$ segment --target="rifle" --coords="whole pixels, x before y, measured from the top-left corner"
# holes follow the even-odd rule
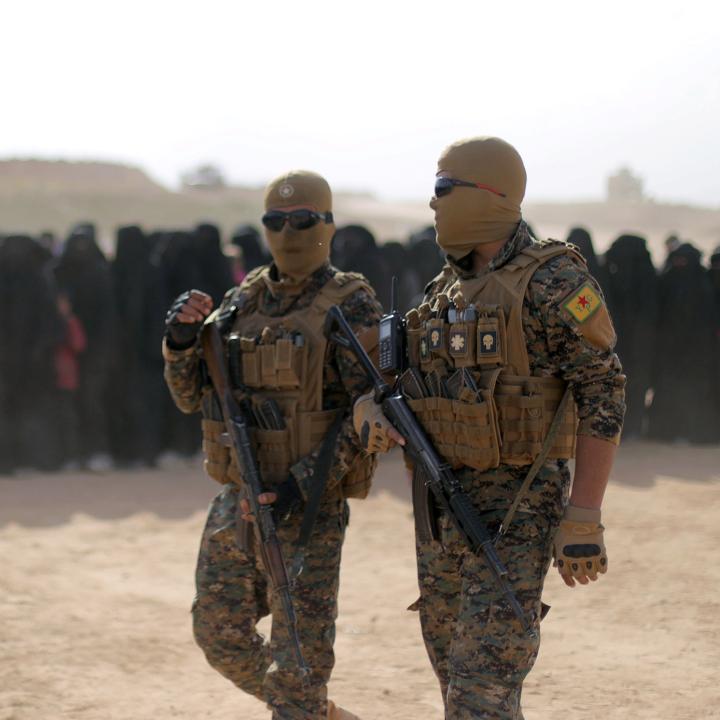
[[[415,464],[421,471],[439,507],[450,519],[469,549],[476,555],[482,554],[497,585],[527,634],[532,637],[536,636],[536,632],[527,618],[508,582],[508,572],[498,556],[491,537],[484,523],[450,467],[438,454],[400,392],[394,391],[385,381],[357,339],[339,307],[333,305],[327,314],[324,331],[327,338],[352,351],[360,362],[374,386],[374,401],[381,405],[383,412],[390,422],[406,441],[405,449]]]
[[[254,525],[256,539],[263,563],[269,576],[271,589],[280,598],[288,626],[288,631],[301,675],[305,680],[310,671],[303,658],[297,627],[297,620],[290,590],[290,584],[286,566],[272,513],[272,505],[259,504],[258,497],[263,491],[260,474],[251,439],[247,417],[233,396],[229,382],[222,339],[215,323],[208,323],[203,329],[201,339],[204,357],[215,392],[218,398],[226,430],[231,441],[230,452],[236,462],[248,491],[248,500],[255,519]],[[238,501],[235,531],[239,533],[241,509]]]

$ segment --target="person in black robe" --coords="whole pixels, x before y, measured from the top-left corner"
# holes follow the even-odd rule
[[[714,294],[714,306],[713,315],[714,321],[715,353],[713,382],[715,389],[714,397],[715,407],[715,421],[714,419],[715,430],[713,442],[720,443],[720,245],[713,252],[709,261],[708,275]]]
[[[627,439],[640,437],[646,430],[646,396],[652,385],[654,354],[658,327],[658,286],[657,275],[644,238],[633,235],[623,235],[616,239],[606,253],[604,279],[601,283],[617,335],[616,351],[622,362],[624,371],[627,377],[626,394],[627,409],[622,436]]]
[[[391,289],[391,273],[378,247],[374,236],[368,229],[360,225],[346,225],[337,229],[332,241],[331,260],[332,264],[342,271],[358,272],[366,277],[383,307],[389,308]]]
[[[111,392],[111,447],[116,461],[123,465],[153,465],[159,451],[152,440],[157,430],[153,426],[154,409],[147,407],[144,389],[144,366],[149,352],[158,352],[157,347],[152,348],[147,326],[151,323],[150,313],[151,273],[150,257],[152,244],[138,225],[118,228],[115,256],[112,266],[112,272],[117,322],[117,330],[112,355],[113,362]]]
[[[220,232],[218,226],[208,223],[198,224],[195,230],[193,236],[201,280],[198,288],[212,296],[215,308],[219,305],[225,293],[234,285],[233,280],[230,260],[223,252]]]
[[[571,229],[566,241],[576,246],[587,263],[589,272],[598,282],[602,289],[604,286],[604,270],[601,266],[595,251],[590,233],[585,228],[579,227],[575,227]]]
[[[397,279],[398,310],[404,315],[412,306],[411,301],[423,288],[420,279],[419,274],[411,264],[408,248],[399,242],[390,240],[379,249],[387,266],[389,275]]]
[[[47,254],[37,242],[27,235],[9,235],[0,242],[0,298],[4,311],[0,317],[0,452],[0,473],[7,474],[22,466],[48,470],[59,468],[63,460],[53,405],[56,390],[55,347],[62,341],[63,328],[57,308],[55,289],[47,265]]]
[[[263,243],[259,232],[255,226],[247,224],[238,226],[232,236],[231,243],[239,249],[241,254],[240,261],[242,267],[242,271],[235,284],[239,284],[243,277],[257,267],[267,264],[271,261],[270,255]]]
[[[411,235],[408,242],[408,254],[410,264],[418,275],[420,285],[420,289],[411,303],[411,307],[415,307],[421,304],[425,286],[442,270],[446,258],[435,241],[436,234],[433,226],[428,226]]]
[[[82,222],[74,227],[67,240],[55,267],[55,279],[59,289],[67,295],[74,313],[82,324],[87,340],[87,347],[80,357],[80,385],[77,392],[81,460],[89,468],[95,470],[106,470],[111,464],[108,428],[108,396],[115,327],[115,305],[110,265],[97,244],[94,225]]]
[[[165,331],[165,312],[178,295],[190,288],[202,289],[203,277],[198,261],[195,240],[192,233],[184,231],[164,232],[157,241],[153,250],[151,261],[152,290],[149,302],[153,309],[153,322],[148,331],[153,340],[151,355],[149,359],[149,377],[145,392],[148,404],[158,408],[160,436],[158,442],[162,449],[185,457],[193,456],[200,449],[201,437],[196,421],[189,415],[184,415],[175,407],[163,379],[163,359],[161,353],[162,338]]]
[[[146,250],[137,253],[143,255],[147,252],[148,260],[141,264],[143,278],[137,282],[138,291],[143,294],[142,315],[136,327],[134,341],[138,354],[138,393],[140,398],[142,418],[136,457],[144,464],[150,466],[155,465],[158,458],[167,448],[168,440],[167,416],[169,412],[166,386],[162,376],[163,361],[161,351],[166,305],[165,273],[161,263],[163,251],[169,239],[169,233],[159,230],[145,235]]]
[[[713,252],[709,260],[708,276],[712,287],[715,299],[715,314],[716,326],[720,335],[720,245]]]
[[[717,385],[718,368],[715,352],[715,320],[713,316],[714,299],[711,281],[701,263],[701,253],[689,243],[684,243],[670,254],[659,281],[659,310],[655,350],[654,398],[650,412],[650,436],[656,439],[668,441],[713,442],[715,435],[715,409],[714,392]]]

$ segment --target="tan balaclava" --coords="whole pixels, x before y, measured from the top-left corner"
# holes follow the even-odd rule
[[[320,221],[314,226],[304,230],[294,230],[287,221],[280,232],[273,232],[264,227],[266,241],[275,262],[280,272],[296,281],[304,279],[326,262],[329,257],[331,241],[335,230],[334,224]],[[293,208],[306,207],[322,214],[332,211],[332,194],[327,181],[319,175],[310,171],[294,170],[280,176],[272,181],[266,188],[264,202],[266,211],[273,210],[288,211]]]
[[[459,141],[445,148],[438,161],[438,175],[444,175],[450,178],[487,185],[505,197],[485,189],[460,186],[453,187],[450,193],[440,198],[433,197],[429,205],[435,212],[435,222],[438,245],[454,259],[459,259],[471,252],[477,245],[510,239],[521,219],[521,206],[526,186],[526,173],[522,159],[513,146],[497,137],[477,137]]]

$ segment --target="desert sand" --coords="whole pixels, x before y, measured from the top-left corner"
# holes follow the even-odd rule
[[[202,475],[198,461],[154,471],[28,475],[0,479],[0,720],[168,720],[172,718],[227,720],[268,718],[270,713],[211,670],[192,640],[189,610],[193,594],[193,570],[206,504],[218,487]],[[720,598],[720,565],[716,555],[720,542],[720,448],[667,447],[639,442],[622,447],[604,507],[611,570],[595,586],[567,589],[551,569],[544,599],[554,607],[544,622],[541,655],[526,683],[524,702],[526,720],[575,719],[677,720],[720,717]],[[354,503],[344,554],[336,649],[337,663],[330,687],[331,697],[364,718],[423,719],[442,718],[440,695],[421,642],[417,617],[404,609],[417,597],[410,503],[400,457],[384,459],[371,498]]]

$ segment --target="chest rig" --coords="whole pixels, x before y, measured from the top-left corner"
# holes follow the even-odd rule
[[[334,409],[325,409],[323,392],[327,345],[323,330],[326,314],[332,305],[339,304],[359,289],[370,289],[363,277],[353,273],[336,273],[319,291],[310,305],[279,316],[272,316],[264,311],[262,300],[268,267],[248,277],[241,287],[237,299],[238,310],[224,333],[230,381],[237,399],[252,415],[269,417],[269,427],[254,427],[252,433],[263,482],[270,487],[286,478],[292,465],[318,448],[338,415],[347,411],[349,399],[334,398]],[[240,482],[239,471],[231,459],[223,424],[218,418],[206,416],[202,423],[206,472],[220,482]],[[360,481],[356,476],[343,479],[343,487],[346,497],[365,496],[368,488],[353,487]],[[244,306],[253,307],[252,311],[243,311]]]
[[[455,469],[466,466],[482,471],[504,464],[519,466],[529,465],[540,455],[551,424],[566,390],[566,383],[559,378],[533,375],[522,323],[522,305],[528,285],[535,271],[551,258],[565,254],[581,257],[563,243],[550,243],[527,247],[502,267],[481,277],[466,279],[459,278],[447,267],[439,277],[429,301],[407,314],[408,350],[410,369],[405,373],[423,382],[414,382],[413,387],[422,389],[408,402],[438,450]],[[553,433],[547,459],[570,458],[574,456],[577,419],[575,402],[569,402]]]

